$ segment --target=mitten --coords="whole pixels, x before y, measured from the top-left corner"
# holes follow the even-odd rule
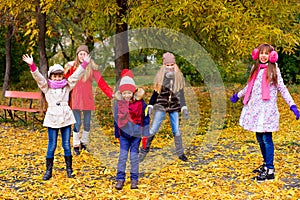
[[[290,108],[291,112],[292,110],[295,116],[296,116],[296,120],[298,120],[300,115],[299,112],[299,110],[298,110],[296,105],[292,105]]]
[[[145,110],[145,116],[149,116],[148,115],[150,116],[152,112],[153,106],[152,105],[148,105]]]
[[[233,95],[230,99],[230,100],[232,103],[236,103],[239,99],[238,94],[237,93]]]
[[[183,118],[186,120],[189,118],[188,114],[188,110],[186,106],[183,106],[182,109]]]
[[[142,148],[145,149],[146,149],[147,145],[147,143],[148,137],[144,136],[142,138]]]
[[[91,59],[91,56],[89,55],[87,55],[84,60],[81,64],[81,66],[85,69],[89,63]]]

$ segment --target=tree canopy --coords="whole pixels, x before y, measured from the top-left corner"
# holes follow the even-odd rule
[[[234,70],[241,60],[247,61],[253,48],[262,43],[269,43],[274,46],[276,50],[286,55],[293,55],[299,51],[300,31],[299,15],[300,5],[298,0],[287,1],[283,0],[273,1],[238,0],[234,1],[209,0],[205,1],[187,0],[170,1],[162,0],[148,1],[144,0],[136,1],[123,1],[127,6],[128,11],[123,13],[116,0],[100,1],[73,1],[69,0],[55,1],[34,0],[16,1],[0,0],[1,14],[1,27],[7,27],[10,23],[16,28],[16,32],[22,33],[22,37],[29,37],[30,41],[24,40],[18,43],[27,47],[29,52],[37,52],[41,60],[41,49],[37,48],[40,41],[39,36],[42,27],[38,24],[41,16],[45,16],[45,46],[46,58],[50,64],[56,61],[63,63],[74,58],[75,47],[86,42],[92,49],[95,42],[101,43],[116,33],[116,25],[123,22],[127,22],[129,29],[149,27],[166,28],[180,32],[190,37],[203,46],[220,67],[222,72],[227,73]],[[121,21],[116,17],[121,15]]]

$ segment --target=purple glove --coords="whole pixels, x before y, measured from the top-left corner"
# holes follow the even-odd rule
[[[291,112],[292,110],[295,116],[296,116],[296,120],[298,120],[300,115],[296,105],[292,105],[290,108]]]
[[[233,95],[230,99],[230,100],[232,103],[236,103],[239,99],[238,94],[237,93]]]

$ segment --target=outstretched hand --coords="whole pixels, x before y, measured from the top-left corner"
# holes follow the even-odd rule
[[[296,120],[299,120],[300,114],[298,109],[296,105],[292,105],[290,108],[290,109],[294,114],[296,116]]]
[[[237,92],[236,94],[235,94],[230,97],[230,101],[233,103],[236,103],[239,99]]]
[[[23,61],[27,63],[28,65],[32,65],[33,63],[33,58],[31,54],[30,57],[27,53],[25,56],[25,53],[22,57]]]
[[[86,57],[84,59],[85,62],[89,63],[91,59],[91,57],[89,53],[87,56],[86,54]]]
[[[82,63],[81,62],[81,66],[85,69],[89,63],[91,59],[91,57],[89,53],[84,59]]]
[[[186,121],[187,120],[189,119],[188,110],[187,108],[182,110],[183,117]]]

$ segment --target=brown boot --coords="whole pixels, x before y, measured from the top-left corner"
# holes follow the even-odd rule
[[[114,187],[118,190],[121,190],[123,188],[124,184],[125,181],[123,180],[118,180],[116,186]]]
[[[138,183],[138,180],[131,180],[131,189],[138,189],[138,185],[137,187]]]

